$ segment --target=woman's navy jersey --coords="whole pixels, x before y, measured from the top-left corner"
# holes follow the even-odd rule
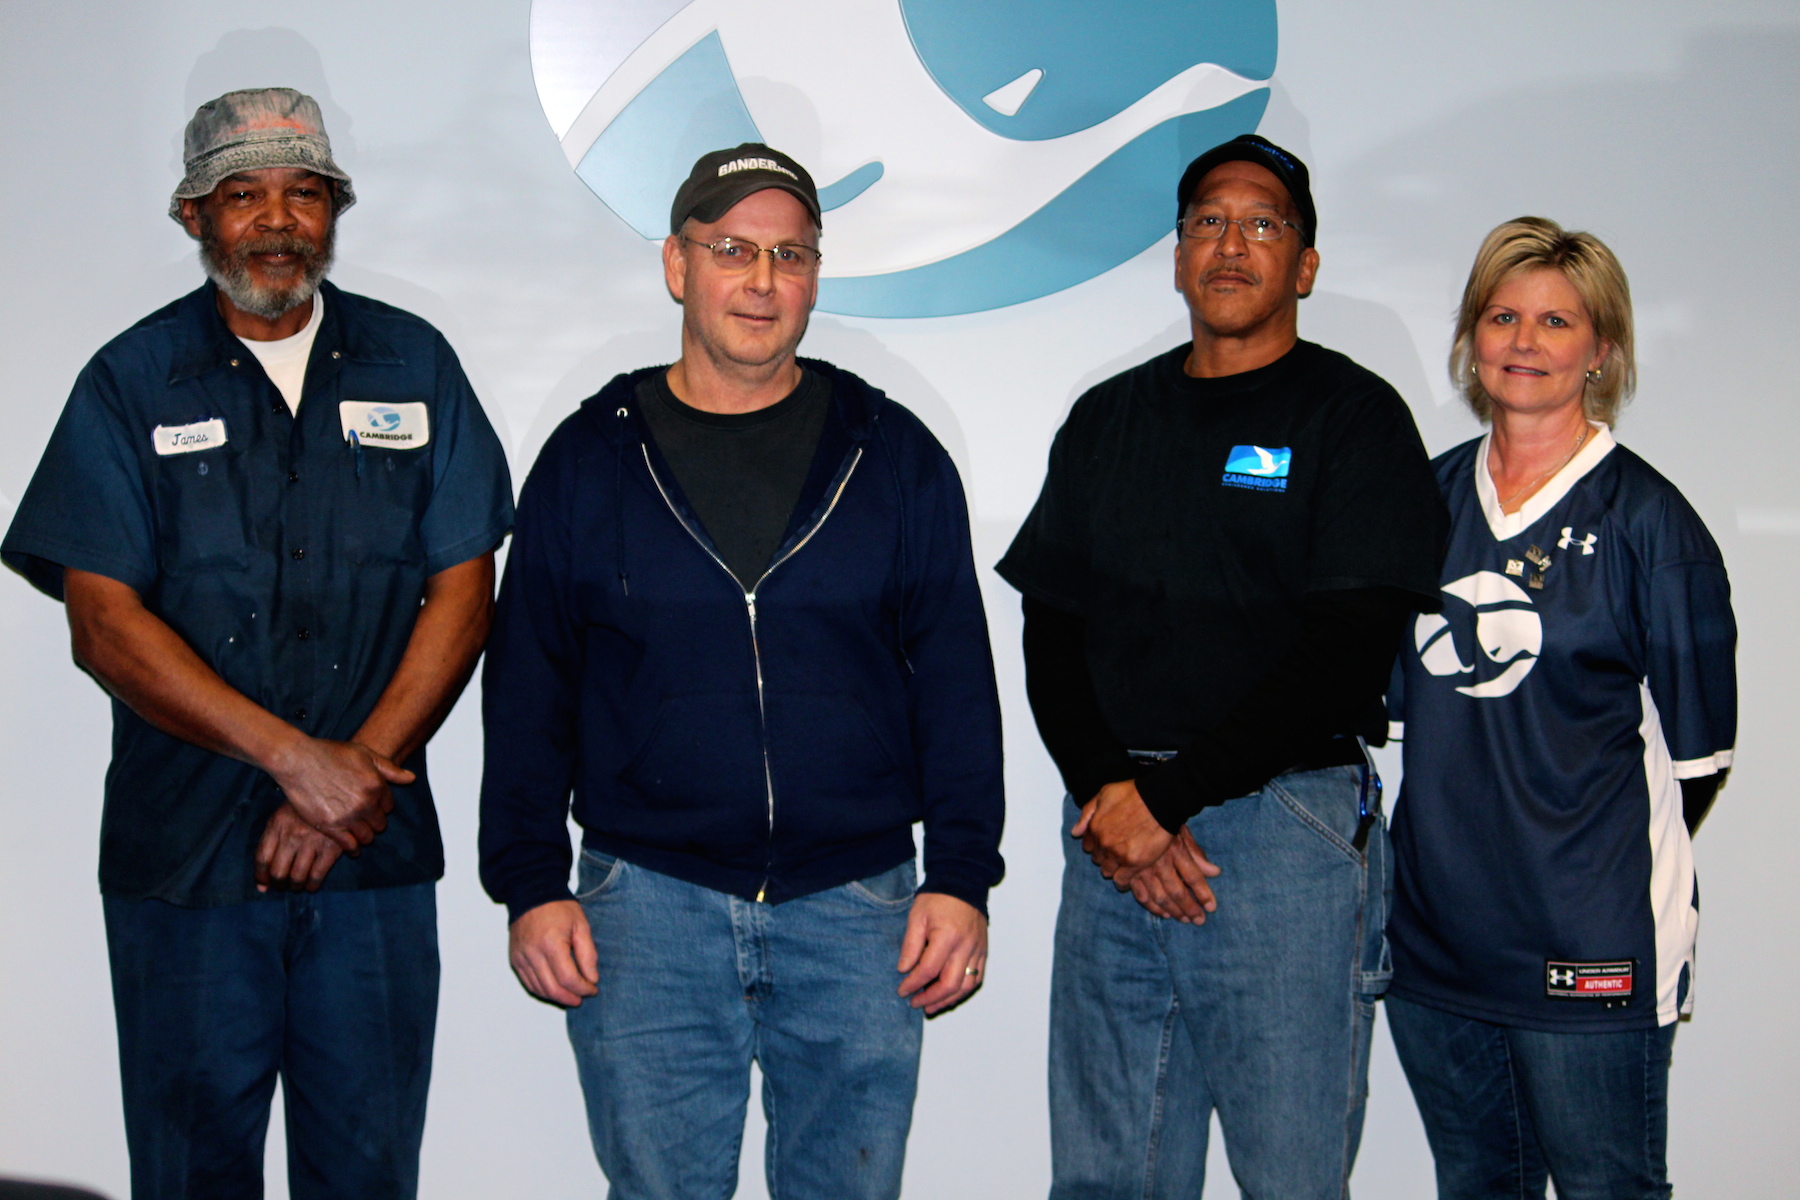
[[[1722,556],[1701,520],[1672,484],[1600,428],[1576,457],[1517,514],[1502,514],[1487,468],[1488,437],[1461,445],[1433,461],[1454,524],[1443,573],[1443,611],[1419,616],[1403,644],[1389,700],[1404,751],[1404,778],[1394,823],[1396,902],[1389,931],[1395,957],[1395,994],[1479,1020],[1541,1030],[1574,1032],[1656,1027],[1690,1008],[1698,895],[1678,782],[1729,768],[1736,731],[1735,628]]]

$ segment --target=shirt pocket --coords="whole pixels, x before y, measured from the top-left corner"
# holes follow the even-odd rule
[[[159,565],[171,575],[211,570],[244,568],[249,561],[251,518],[254,499],[250,474],[242,446],[230,442],[214,448],[155,458]]]
[[[422,564],[426,556],[421,530],[422,519],[430,501],[433,478],[430,447],[406,449],[346,440],[342,445],[343,467],[339,472],[347,498],[340,527],[345,554],[351,562]]]

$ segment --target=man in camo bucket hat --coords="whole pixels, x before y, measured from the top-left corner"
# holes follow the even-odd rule
[[[340,214],[356,202],[350,178],[334,161],[318,104],[313,98],[288,87],[233,91],[198,107],[184,134],[184,177],[170,199],[170,218],[181,223],[181,200],[207,197],[222,179],[237,172],[276,167],[302,168],[335,180],[335,210]]]
[[[67,608],[76,660],[115,697],[113,755],[104,793],[99,878],[112,981],[133,1200],[260,1196],[272,1092],[280,1080],[286,1113],[288,1193],[296,1200],[414,1200],[440,981],[434,889],[445,859],[423,749],[480,655],[492,607],[493,551],[512,523],[511,488],[503,452],[448,343],[422,319],[329,283],[335,218],[355,197],[331,154],[315,101],[289,88],[232,92],[200,107],[186,130],[186,173],[169,209],[196,242],[207,282],[111,340],[79,376],[0,550],[5,563]]]

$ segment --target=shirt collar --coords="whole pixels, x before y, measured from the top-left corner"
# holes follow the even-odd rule
[[[1520,534],[1551,510],[1574,486],[1617,446],[1608,426],[1590,422],[1594,431],[1577,454],[1515,513],[1504,513],[1488,468],[1492,431],[1483,437],[1474,459],[1475,486],[1481,507],[1495,540],[1507,540]]]
[[[245,352],[242,342],[231,333],[217,309],[217,286],[210,279],[178,302],[176,347],[169,382],[170,386],[228,365]],[[341,290],[327,280],[319,286],[325,295],[324,314],[315,339],[314,360],[320,362],[342,360],[371,364],[404,365],[404,360],[357,312]]]

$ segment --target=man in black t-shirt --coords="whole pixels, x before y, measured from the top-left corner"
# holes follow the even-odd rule
[[[1028,692],[1041,734],[1069,791],[1065,879],[1056,937],[1051,1056],[1054,1198],[1199,1195],[1211,1112],[1217,1109],[1237,1180],[1247,1196],[1341,1198],[1360,1136],[1374,1000],[1387,986],[1383,927],[1389,846],[1363,741],[1383,737],[1382,693],[1407,614],[1434,604],[1445,517],[1414,422],[1392,387],[1343,356],[1297,338],[1297,308],[1317,273],[1316,218],[1303,163],[1265,140],[1248,134],[1196,158],[1179,185],[1175,277],[1190,311],[1193,341],[1099,385],[1080,398],[1055,440],[1041,497],[998,569],[1023,595]]]
[[[667,287],[684,312],[679,361],[617,377],[552,434],[525,483],[484,675],[483,885],[509,909],[511,965],[532,994],[565,1006],[597,1156],[616,1196],[725,1197],[734,1191],[753,1061],[764,1075],[768,1174],[792,1200],[883,1200],[899,1194],[925,1017],[960,1003],[981,984],[987,949],[986,894],[1001,876],[1002,770],[998,703],[962,488],[949,456],[915,416],[845,370],[796,355],[818,288],[820,204],[810,176],[792,159],[757,143],[703,155],[676,196],[663,252]],[[570,812],[583,830],[578,889],[570,891]],[[915,878],[913,824],[924,824],[924,880]]]

